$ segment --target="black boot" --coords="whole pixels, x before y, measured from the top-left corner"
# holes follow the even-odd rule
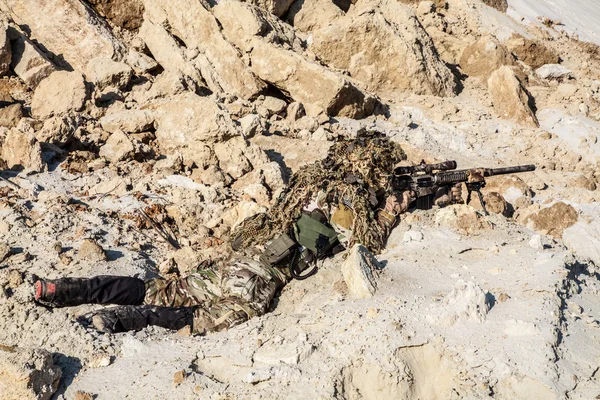
[[[99,276],[91,278],[63,278],[55,280],[39,280],[35,282],[35,300],[40,303],[50,307],[60,307],[75,306],[83,304],[112,304],[135,305],[142,304],[145,293],[145,282],[137,278],[112,276]]]
[[[150,325],[158,326],[173,330],[178,330],[192,325],[193,317],[193,308],[187,307],[169,307],[147,306],[126,306],[122,307],[115,307],[97,311],[92,317],[92,325],[99,331],[107,333],[117,333],[135,330],[140,330]]]
[[[35,300],[44,305],[51,307],[59,307],[74,306],[87,303],[87,279],[81,278],[64,278],[56,280],[39,280],[34,283],[35,293]]]

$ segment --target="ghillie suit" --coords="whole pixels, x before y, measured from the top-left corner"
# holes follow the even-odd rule
[[[263,244],[283,233],[289,233],[300,216],[304,207],[319,193],[323,193],[327,202],[350,205],[354,212],[354,219],[351,230],[353,234],[351,244],[358,243],[362,244],[375,254],[381,252],[385,246],[385,235],[376,221],[376,210],[388,188],[389,176],[396,163],[407,158],[401,147],[379,132],[367,132],[358,135],[356,139],[347,139],[336,142],[330,147],[326,159],[303,167],[293,174],[286,188],[267,213],[258,214],[243,221],[233,234],[238,239],[239,248],[243,249],[253,245]]]
[[[294,274],[296,251],[289,265],[267,265],[259,260],[237,254],[228,259],[207,261],[194,273],[176,280],[152,279],[144,281],[138,278],[107,276],[89,278],[66,278],[50,281],[39,280],[35,283],[36,301],[51,307],[73,306],[83,304],[118,304],[123,306],[95,311],[90,321],[100,331],[112,333],[141,329],[151,324],[177,330],[190,324],[194,333],[224,330],[267,312],[275,295],[291,278],[303,279],[311,275],[316,269],[301,276]],[[385,246],[386,230],[377,221],[378,210],[388,190],[389,175],[397,162],[404,159],[405,155],[398,144],[390,142],[388,138],[376,133],[360,134],[356,140],[344,140],[333,144],[325,160],[303,167],[292,176],[288,187],[267,214],[259,214],[246,220],[236,233],[242,250],[252,250],[251,244],[264,244],[268,241],[301,226],[300,220],[306,204],[318,197],[339,210],[349,208],[353,219],[343,227],[352,230],[350,242],[362,243],[373,252],[380,252]]]

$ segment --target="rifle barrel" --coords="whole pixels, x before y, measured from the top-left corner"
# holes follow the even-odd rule
[[[491,169],[486,169],[484,174],[486,177],[489,176],[502,175],[507,174],[518,173],[534,171],[537,167],[534,165],[521,165],[517,166],[507,167]]]

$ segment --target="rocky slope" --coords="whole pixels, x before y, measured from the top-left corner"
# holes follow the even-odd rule
[[[0,0],[0,168],[0,399],[229,398],[420,399],[475,398],[591,399],[599,395],[600,263],[600,171],[600,54],[596,31],[572,23],[600,13],[600,6],[574,7],[558,22],[553,2],[529,9],[521,1],[305,0],[234,1]],[[366,292],[356,285],[354,253],[326,261],[315,277],[287,285],[270,313],[226,332],[196,338],[155,328],[133,333],[105,336],[76,321],[96,306],[52,310],[33,305],[31,286],[34,277],[87,276],[102,274],[175,277],[191,270],[202,258],[222,254],[234,225],[271,205],[293,170],[324,156],[333,139],[354,136],[361,128],[380,130],[403,145],[411,162],[457,159],[460,167],[537,164],[535,173],[490,179],[484,193],[493,213],[485,217],[477,203],[405,214],[379,258],[374,283]]]

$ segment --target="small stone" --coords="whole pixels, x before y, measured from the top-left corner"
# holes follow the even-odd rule
[[[174,386],[178,386],[186,380],[187,375],[185,370],[180,370],[175,373],[174,376],[173,380]]]
[[[101,368],[109,366],[111,363],[111,356],[108,354],[103,352],[99,352],[101,353],[94,354],[91,358],[88,364],[90,368]]]
[[[268,190],[265,186],[260,183],[254,183],[256,184],[251,184],[245,187],[244,192],[246,194],[260,205],[267,206],[269,205],[270,198]]]
[[[378,316],[379,312],[380,311],[376,308],[372,307],[371,306],[367,312],[367,318],[375,318]]]
[[[248,114],[239,120],[240,125],[242,130],[242,133],[245,138],[250,138],[256,135],[261,127],[260,117],[256,114]]]
[[[525,196],[520,196],[514,201],[513,205],[515,209],[523,209],[528,207],[533,204],[533,199],[532,201],[531,197]]]
[[[510,208],[508,204],[504,198],[500,193],[496,192],[489,192],[484,194],[484,199],[486,210],[490,213],[500,214],[506,217],[510,217]],[[471,199],[470,206],[477,210],[484,210],[480,202],[478,196],[474,195]]]
[[[17,288],[24,283],[23,277],[21,272],[13,269],[9,271],[8,276],[8,282],[7,287],[11,289],[15,289]]]
[[[591,180],[585,176],[583,175],[578,175],[576,178],[571,181],[569,181],[569,187],[586,189],[587,190],[592,191],[596,190],[596,184]]]
[[[511,297],[505,293],[501,293],[498,297],[498,301],[501,303],[502,303],[510,299]]]
[[[296,341],[290,342],[283,342],[283,339],[278,340],[273,339],[268,345],[264,345],[255,352],[253,359],[256,364],[271,365],[277,365],[284,364],[297,365],[309,357],[314,353],[315,347],[308,343]]]
[[[135,147],[132,140],[127,135],[121,131],[117,131],[111,135],[104,145],[100,149],[99,155],[114,163],[116,162],[123,161],[133,156],[135,152]]]
[[[63,249],[62,243],[60,242],[56,242],[53,247],[54,251],[59,254],[62,253]]]
[[[87,392],[81,391],[77,391],[75,394],[75,400],[94,400],[94,396],[91,394]]]
[[[19,122],[23,116],[22,107],[20,103],[16,103],[0,109],[0,127],[12,128],[16,127]]]
[[[303,104],[298,102],[292,102],[287,108],[287,114],[286,119],[289,121],[293,122],[305,116],[306,114]]]
[[[309,131],[309,133],[316,131],[319,127],[319,123],[317,119],[313,117],[309,116],[305,116],[295,121],[294,126],[295,129],[300,130],[305,130]]]
[[[8,258],[12,253],[11,247],[4,243],[0,243],[0,262],[2,262]]]
[[[12,256],[11,259],[12,263],[17,264],[26,262],[32,259],[32,257],[30,253],[26,251],[24,251],[20,253]]]
[[[85,239],[80,247],[79,252],[79,257],[85,260],[95,262],[102,261],[106,261],[107,258],[104,250],[95,240],[89,239]]]
[[[160,264],[158,268],[161,276],[168,276],[168,275],[176,272],[177,270],[177,266],[175,262],[172,257],[169,257],[169,258]]]
[[[223,173],[223,172],[217,165],[211,165],[206,168],[198,168],[194,169],[190,177],[196,182],[204,185],[218,187],[222,187],[232,180]]]
[[[277,115],[281,114],[286,110],[287,104],[285,101],[275,97],[270,96],[266,96],[264,102],[263,100],[262,106],[268,110],[270,115]]]
[[[114,61],[112,59],[105,57],[98,57],[89,61],[86,70],[86,76],[89,81],[95,84],[97,88],[101,90],[107,87],[112,86],[122,90],[128,85],[131,80],[133,73],[132,69],[125,63]]]
[[[66,266],[70,265],[72,263],[73,259],[74,258],[70,255],[66,253],[62,253],[60,254],[59,255],[59,259],[62,264]]]
[[[528,244],[529,244],[530,247],[537,250],[543,250],[544,248],[544,246],[542,240],[542,236],[540,235],[533,235]]]
[[[571,77],[572,71],[559,64],[546,64],[539,68],[535,71],[538,76],[543,79],[556,80]]]

